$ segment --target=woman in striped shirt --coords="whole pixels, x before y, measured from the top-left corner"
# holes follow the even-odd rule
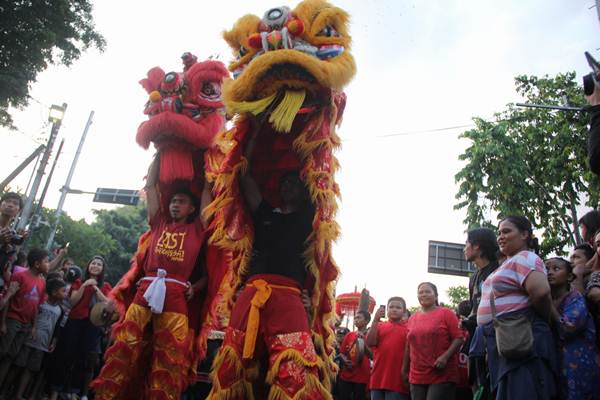
[[[550,288],[546,276],[546,270],[543,262],[534,251],[537,247],[537,242],[533,235],[532,226],[527,218],[520,216],[511,216],[502,220],[499,227],[498,243],[501,251],[508,258],[495,272],[486,279],[482,286],[482,296],[477,315],[478,326],[483,330],[489,365],[492,390],[497,390],[496,400],[521,399],[553,399],[556,394],[556,357],[553,337],[548,323],[551,310]],[[528,356],[517,359],[509,359],[499,355],[497,351],[490,302],[490,296],[494,296],[496,317],[521,314],[527,316],[531,322],[534,339],[533,352]]]

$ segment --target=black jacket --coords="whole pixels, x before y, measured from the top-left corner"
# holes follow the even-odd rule
[[[595,106],[589,107],[587,109],[591,116],[590,125],[590,134],[588,140],[588,159],[591,171],[595,173],[596,175],[600,175],[600,104]]]

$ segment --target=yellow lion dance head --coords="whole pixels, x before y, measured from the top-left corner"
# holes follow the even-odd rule
[[[223,97],[229,113],[251,113],[257,115],[267,110],[271,115],[269,120],[277,131],[289,132],[294,118],[299,111],[313,107],[330,100],[329,91],[340,91],[352,78],[355,72],[355,62],[350,52],[351,38],[348,32],[348,13],[322,0],[305,0],[293,10],[287,7],[278,7],[267,10],[262,19],[254,15],[247,15],[239,19],[230,31],[224,32],[223,36],[233,50],[235,59],[229,66],[235,78],[225,83]]]

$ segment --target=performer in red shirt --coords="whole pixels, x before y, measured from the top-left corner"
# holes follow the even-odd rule
[[[422,310],[412,315],[408,323],[408,351],[404,356],[403,374],[408,373],[412,400],[453,400],[455,396],[456,384],[458,380],[458,362],[457,353],[463,342],[463,334],[459,328],[458,318],[452,310],[438,305],[436,285],[426,282],[418,285],[418,298]]]
[[[372,358],[372,354],[366,344],[367,326],[371,318],[368,312],[361,310],[356,313],[354,320],[354,324],[358,330],[347,334],[342,342],[340,349],[341,354],[344,360],[339,377],[340,377],[339,392],[340,398],[359,400],[366,399],[366,392],[370,377],[370,358]]]
[[[367,344],[373,351],[373,368],[371,372],[370,387],[372,400],[409,400],[409,393],[408,386],[404,383],[399,365],[399,360],[403,360],[408,329],[404,316],[406,309],[405,300],[401,297],[393,297],[388,300],[387,307],[388,322],[379,322],[385,315],[385,307],[381,306],[377,311],[367,337]]]
[[[189,280],[198,259],[204,236],[204,223],[200,216],[201,205],[210,201],[209,185],[205,185],[202,202],[185,187],[177,188],[169,203],[167,216],[161,210],[157,182],[159,174],[158,155],[149,168],[146,187],[148,215],[151,236],[144,260],[144,277],[140,279],[134,300],[127,310],[124,322],[114,329],[115,342],[107,352],[105,365],[95,385],[97,399],[119,398],[128,390],[127,383],[131,376],[131,368],[136,365],[145,339],[144,331],[151,323],[152,331],[152,366],[145,393],[151,398],[179,399],[187,373],[189,356],[192,348],[193,334],[188,328],[187,301],[207,284],[204,277],[192,285]]]

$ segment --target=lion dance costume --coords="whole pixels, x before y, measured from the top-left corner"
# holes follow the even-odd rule
[[[334,178],[338,163],[332,152],[341,145],[334,128],[341,122],[346,96],[341,90],[355,74],[355,64],[350,52],[351,39],[347,31],[348,16],[344,11],[322,0],[304,0],[293,10],[283,7],[268,10],[262,19],[254,15],[243,16],[224,36],[237,58],[228,66],[234,77],[223,84],[223,99],[228,113],[236,115],[234,128],[220,135],[207,157],[206,178],[213,183],[214,200],[203,212],[212,218],[209,243],[232,254],[231,268],[220,286],[228,300],[229,323],[223,344],[213,363],[211,399],[330,399],[331,374],[336,371],[332,359],[334,335],[332,329],[334,290],[338,272],[331,253],[332,243],[340,233],[335,218],[339,190]],[[251,135],[249,113],[265,122],[257,131],[250,173],[259,187],[263,199],[273,206],[282,204],[277,191],[279,179],[290,171],[297,172],[309,191],[314,213],[303,259],[306,266],[306,280],[300,284],[284,276],[270,274],[247,276],[252,257],[255,230],[240,187],[240,177],[248,168],[244,149]],[[308,290],[312,305],[309,315],[301,303],[300,292],[303,288]]]
[[[183,187],[200,198],[204,183],[204,153],[214,142],[216,136],[223,128],[225,120],[221,98],[221,85],[228,72],[222,63],[212,60],[200,62],[189,52],[182,56],[185,72],[165,72],[158,67],[151,69],[140,83],[150,95],[144,111],[149,117],[138,129],[136,141],[146,149],[152,142],[160,154],[160,172],[157,185],[161,208],[150,222],[151,230],[142,235],[130,269],[111,294],[120,312],[121,319],[113,328],[112,334],[114,342],[105,354],[105,364],[98,378],[93,384],[97,399],[179,399],[182,391],[195,377],[195,369],[206,347],[206,340],[210,331],[223,329],[223,323],[217,318],[215,310],[219,302],[216,295],[216,288],[208,287],[204,297],[195,296],[189,304],[185,301],[185,293],[190,282],[208,274],[210,282],[213,275],[219,283],[223,256],[217,249],[205,247],[205,234],[199,217],[194,223],[174,224],[169,222],[168,205],[172,195]]]

